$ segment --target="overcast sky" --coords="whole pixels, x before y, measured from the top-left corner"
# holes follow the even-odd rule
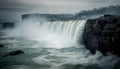
[[[108,6],[113,5],[120,5],[120,0],[0,0],[0,20],[1,18],[5,19],[3,18],[12,19],[18,19],[18,20],[20,19],[20,15],[24,14],[25,13],[74,13],[78,12],[82,10],[86,10],[96,8]]]

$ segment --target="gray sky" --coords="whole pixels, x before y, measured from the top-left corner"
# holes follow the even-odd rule
[[[73,13],[78,12],[82,10],[86,10],[96,8],[108,6],[113,5],[120,5],[120,0],[0,0],[0,18],[14,19],[18,19],[18,20],[20,19],[20,15],[27,13]]]

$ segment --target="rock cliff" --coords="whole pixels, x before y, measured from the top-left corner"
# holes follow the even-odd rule
[[[108,15],[105,15],[101,17],[94,19],[89,19],[87,20],[84,32],[84,40],[86,48],[90,50],[92,54],[95,54],[97,50],[100,51],[103,55],[107,55],[109,53],[115,54],[119,56],[120,56],[120,16],[112,15],[106,14]]]

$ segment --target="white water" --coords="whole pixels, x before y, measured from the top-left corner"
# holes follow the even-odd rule
[[[68,21],[61,21],[47,22],[41,23],[37,21],[26,20],[28,21],[23,21],[23,22],[18,24],[16,27],[16,28],[9,32],[9,29],[7,32],[9,36],[16,36],[28,38],[32,40],[45,41],[47,44],[48,42],[48,47],[51,48],[65,48],[69,47],[74,46],[77,44],[78,44],[78,39],[82,38],[82,34],[84,29],[84,26],[86,22],[86,20],[82,20]]]
[[[2,43],[10,44],[7,49],[10,50],[12,50],[21,49],[25,51],[25,54],[23,55],[12,57],[13,58],[3,59],[6,61],[5,65],[6,65],[8,61],[12,63],[14,63],[6,67],[9,67],[5,69],[9,69],[48,69],[66,69],[68,68],[62,68],[62,67],[66,66],[70,67],[68,69],[77,69],[73,67],[75,66],[79,66],[80,68],[78,69],[88,69],[87,66],[91,65],[92,67],[91,69],[97,69],[95,68],[93,67],[99,65],[98,66],[97,68],[98,69],[101,67],[101,69],[112,69],[117,62],[119,62],[119,61],[118,57],[113,55],[107,56],[106,57],[104,56],[99,52],[98,51],[95,55],[91,55],[89,51],[84,48],[84,45],[78,44],[79,43],[78,40],[81,40],[86,20],[65,21],[63,21],[45,22],[41,22],[32,20],[28,20],[20,23],[13,29],[11,30],[6,30],[6,36],[3,38],[12,37],[18,37],[14,39],[7,38],[9,39],[4,39],[0,41]],[[37,55],[38,56],[33,56],[33,55]],[[49,66],[51,67],[47,67],[47,65]],[[15,64],[18,63],[17,65]],[[42,67],[43,65],[43,68]]]

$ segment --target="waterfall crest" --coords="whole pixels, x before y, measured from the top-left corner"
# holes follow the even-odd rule
[[[74,41],[78,40],[78,36],[79,37],[82,35],[86,21],[87,20],[76,20],[72,21],[59,21],[49,22],[41,23],[40,26],[42,29],[45,29],[52,32],[62,35],[68,38],[72,38]]]

